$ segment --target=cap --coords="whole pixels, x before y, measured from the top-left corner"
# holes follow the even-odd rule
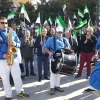
[[[61,27],[57,27],[56,30],[58,32],[63,32],[63,28]]]

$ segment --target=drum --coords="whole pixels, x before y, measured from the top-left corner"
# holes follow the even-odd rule
[[[51,61],[51,69],[53,73],[58,74],[66,75],[71,76],[75,73],[77,64],[77,58],[75,54],[74,53],[68,54],[65,53],[60,51],[59,51],[55,52],[55,54],[53,55],[53,59]]]

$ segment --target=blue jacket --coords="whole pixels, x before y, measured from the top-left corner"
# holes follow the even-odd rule
[[[8,34],[7,30],[1,30],[0,28],[0,60],[1,60],[5,59],[3,58],[3,54],[7,54],[8,50],[8,41],[7,34]],[[17,43],[16,47],[19,48],[20,46],[20,41],[18,37],[14,31],[12,33],[12,40],[16,42]],[[15,59],[17,56],[17,54],[15,54],[14,57]]]
[[[99,62],[94,69],[90,76],[89,83],[92,87],[100,91],[100,62]]]
[[[63,50],[66,45],[66,47],[69,46],[70,48],[70,45],[68,41],[64,38],[62,38],[64,37],[59,38],[56,36],[55,35],[56,40],[55,38],[56,42],[56,50]],[[55,53],[54,46],[54,37],[50,37],[47,41],[45,45],[45,48],[48,48],[50,51],[51,52],[54,54]],[[63,40],[64,39],[64,42]]]

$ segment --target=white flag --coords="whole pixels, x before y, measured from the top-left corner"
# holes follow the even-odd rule
[[[24,5],[25,4],[22,4],[21,13],[23,13],[25,18],[30,22],[30,20],[26,11],[26,9]]]

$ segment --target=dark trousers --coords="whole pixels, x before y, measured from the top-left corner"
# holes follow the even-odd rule
[[[80,58],[80,65],[78,73],[80,76],[82,74],[83,66],[84,68],[84,63],[87,62],[87,75],[88,77],[91,73],[91,63],[90,63],[92,58],[94,54],[94,52],[89,53],[85,53],[81,52],[80,55],[81,53]]]
[[[30,62],[30,73],[32,74],[34,71],[33,61],[33,57],[29,58],[24,57],[25,66],[26,70],[26,74],[29,75],[28,63]]]
[[[38,75],[41,80],[42,78],[42,65],[43,63],[44,71],[44,77],[47,78],[48,77],[49,67],[49,60],[48,56],[43,56],[45,55],[41,56],[38,56]]]

